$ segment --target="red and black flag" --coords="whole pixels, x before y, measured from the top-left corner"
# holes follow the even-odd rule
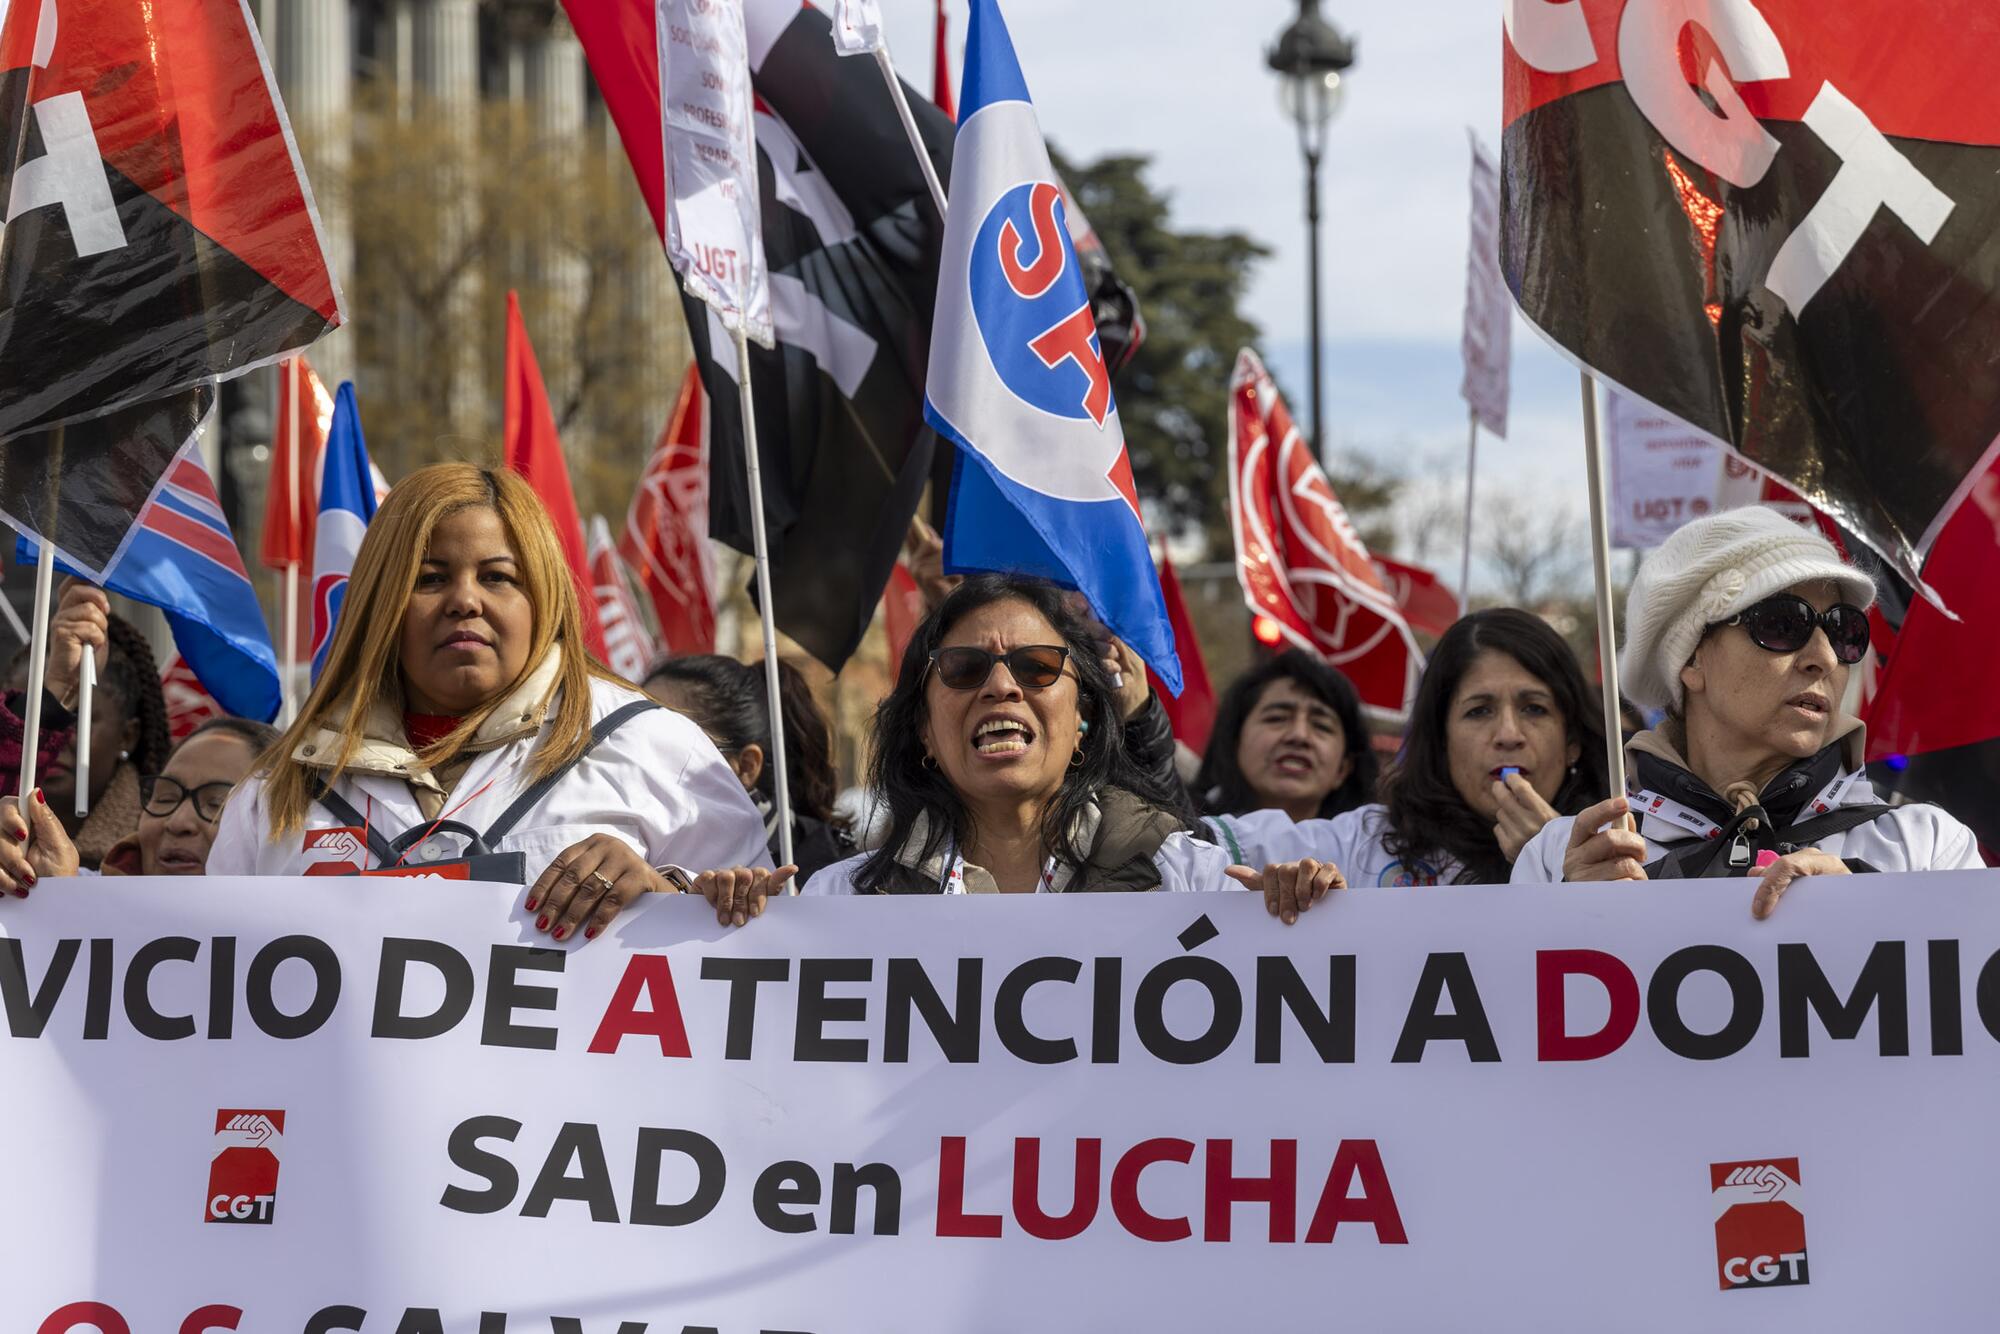
[[[14,0],[0,30],[0,360],[0,519],[47,537],[84,569],[101,573],[201,412],[208,385],[304,347],[343,319],[309,193],[269,71],[243,0]]]
[[[1726,444],[1875,546],[1911,580],[1955,505],[1993,457],[2000,432],[2000,80],[2000,11],[1987,0],[1699,0],[1508,0],[1504,65],[1502,268],[1526,315],[1596,374]]]
[[[745,15],[754,91],[761,222],[778,346],[750,350],[776,622],[809,653],[838,671],[871,620],[930,472],[934,441],[921,416],[942,227],[890,97],[873,62],[838,57],[826,14],[792,0],[748,0]],[[564,0],[658,226],[663,217],[663,144],[653,0]],[[752,549],[736,362],[730,338],[701,301],[683,302],[710,415],[710,534],[741,551]],[[948,177],[952,124],[937,108],[910,92],[911,109],[940,174]]]

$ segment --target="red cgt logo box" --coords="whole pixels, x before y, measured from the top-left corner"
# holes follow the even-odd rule
[[[224,1109],[217,1111],[204,1216],[206,1223],[269,1224],[273,1222],[280,1164],[279,1155],[286,1112],[282,1110]]]
[[[1723,1291],[1808,1284],[1809,1279],[1799,1160],[1793,1157],[1711,1164],[1719,1284]]]

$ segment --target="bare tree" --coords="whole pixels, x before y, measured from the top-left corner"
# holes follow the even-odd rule
[[[1580,516],[1566,508],[1553,510],[1520,494],[1503,492],[1479,502],[1476,522],[1479,535],[1479,550],[1497,578],[1506,602],[1533,610],[1575,594],[1588,567],[1587,528]]]

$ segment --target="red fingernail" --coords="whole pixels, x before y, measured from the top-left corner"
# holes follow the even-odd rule
[[[25,884],[31,886],[36,883],[38,878],[31,872],[25,874]]]
[[[43,792],[40,788],[36,788],[34,796],[38,804],[46,805],[46,800]]]
[[[596,938],[600,930],[597,926],[593,925],[586,928],[584,935],[587,940]]]
[[[25,842],[28,838],[28,834],[26,830],[20,830],[15,833],[17,840]]]
[[[533,897],[529,897],[524,905],[525,911],[534,912],[538,906],[538,900]]]
[[[549,925],[550,919],[548,915],[544,914],[537,919],[537,926],[538,930],[547,930]]]
[[[553,939],[559,941],[565,939],[571,930],[567,925],[557,928],[553,935]]]

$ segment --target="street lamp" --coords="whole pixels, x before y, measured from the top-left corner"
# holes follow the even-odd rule
[[[1319,0],[1299,0],[1299,16],[1285,28],[1267,55],[1267,65],[1280,75],[1280,104],[1295,123],[1306,168],[1307,216],[1309,239],[1309,308],[1311,444],[1315,459],[1322,456],[1322,383],[1319,262],[1319,167],[1326,127],[1341,103],[1344,90],[1343,76],[1355,63],[1355,44],[1319,15]]]

